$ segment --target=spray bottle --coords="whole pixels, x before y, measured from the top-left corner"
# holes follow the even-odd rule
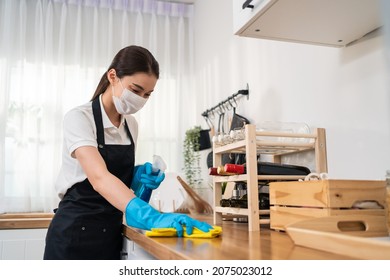
[[[165,162],[164,161],[160,156],[154,154],[153,159],[152,170],[152,174],[160,176],[165,171],[167,167]],[[147,187],[143,184],[135,191],[135,195],[146,202],[149,202],[153,190]]]

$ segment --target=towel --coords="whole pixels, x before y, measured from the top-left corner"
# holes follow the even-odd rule
[[[204,232],[195,227],[194,226],[193,232],[191,235],[187,235],[185,227],[183,227],[184,233],[183,232],[183,237],[190,238],[214,238],[218,236],[222,233],[222,228],[219,226],[212,226],[214,227],[208,231],[210,232]],[[177,237],[177,232],[175,228],[152,228],[151,231],[146,231],[146,236],[151,237]]]

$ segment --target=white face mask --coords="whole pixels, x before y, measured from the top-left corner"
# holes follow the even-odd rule
[[[140,110],[145,104],[148,99],[140,96],[132,92],[128,89],[123,87],[123,86],[120,80],[119,80],[123,89],[122,93],[120,97],[115,96],[114,93],[114,87],[112,87],[113,102],[118,113],[124,115],[133,114]]]

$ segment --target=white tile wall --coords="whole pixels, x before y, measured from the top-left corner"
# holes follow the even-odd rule
[[[0,230],[0,260],[39,260],[43,259],[43,256],[45,244],[45,240],[47,229],[11,229],[9,230]],[[124,238],[123,253],[122,259],[148,260],[157,259],[145,251],[143,248],[136,244],[131,240]]]
[[[39,260],[43,259],[43,255],[45,243],[45,240],[47,229],[9,229],[5,230],[0,230],[0,260]]]

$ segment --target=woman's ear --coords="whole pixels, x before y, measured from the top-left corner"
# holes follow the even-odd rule
[[[110,83],[113,84],[116,79],[117,75],[116,77],[116,73],[115,69],[110,69],[107,73],[107,78]]]

